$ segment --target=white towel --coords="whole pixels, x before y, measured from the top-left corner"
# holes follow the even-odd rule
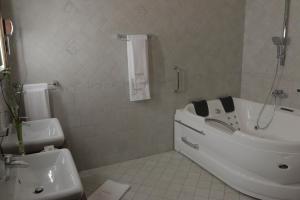
[[[89,200],[118,200],[129,190],[130,186],[125,184],[121,184],[110,180],[107,180],[104,184],[97,189],[88,199]]]
[[[130,101],[137,101],[150,99],[149,72],[148,43],[148,39],[147,35],[127,35],[127,48],[128,64],[129,86],[130,97]]]
[[[38,84],[25,84],[23,87],[24,97],[24,101],[26,117],[28,117],[28,120],[37,120],[41,119],[50,118],[51,117],[49,101],[48,87],[48,83],[40,83]]]

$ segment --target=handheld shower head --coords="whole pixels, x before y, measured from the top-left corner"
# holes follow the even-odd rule
[[[285,38],[281,37],[272,37],[272,41],[275,46],[276,44],[277,50],[277,58],[280,59],[280,65],[283,66],[284,66],[285,58],[286,54],[286,50],[287,40]]]

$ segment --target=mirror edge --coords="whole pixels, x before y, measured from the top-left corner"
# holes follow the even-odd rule
[[[7,70],[8,66],[7,65],[7,57],[5,45],[5,38],[4,25],[2,16],[0,14],[0,54],[2,62],[1,64],[0,62],[0,72],[2,72],[6,70]]]

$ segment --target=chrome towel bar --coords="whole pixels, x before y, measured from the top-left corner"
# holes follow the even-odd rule
[[[48,83],[48,88],[49,90],[53,90],[58,89],[56,88],[60,86],[60,83],[56,80],[51,83]]]
[[[119,33],[117,35],[116,33],[116,38],[122,41],[129,41],[127,38],[128,35],[132,35],[131,34]],[[149,39],[151,36],[150,34],[146,34]]]

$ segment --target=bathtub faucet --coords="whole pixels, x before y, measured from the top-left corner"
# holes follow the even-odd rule
[[[279,90],[277,89],[272,92],[272,96],[276,98],[276,97],[280,97],[278,98],[283,99],[288,98],[288,94],[283,90]]]

